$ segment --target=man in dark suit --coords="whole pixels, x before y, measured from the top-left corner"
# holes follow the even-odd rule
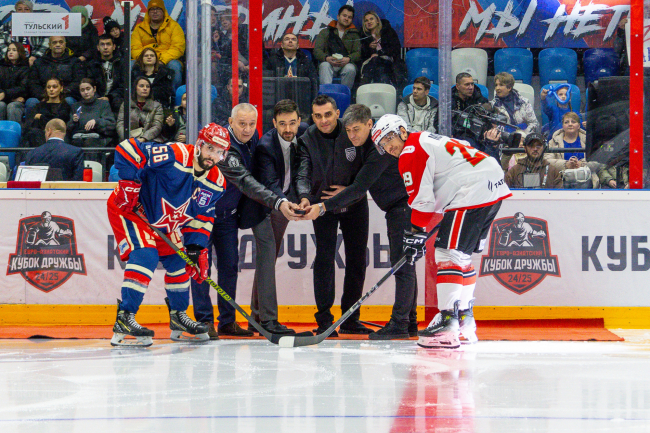
[[[25,165],[48,164],[51,169],[60,169],[62,174],[62,180],[79,181],[83,181],[84,161],[84,155],[80,148],[65,143],[64,139],[66,135],[66,124],[60,119],[52,119],[45,125],[45,134],[46,142],[42,145],[30,151],[27,155]]]

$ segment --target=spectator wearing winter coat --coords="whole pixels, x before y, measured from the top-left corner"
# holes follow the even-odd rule
[[[68,134],[72,137],[72,144],[81,147],[103,147],[109,145],[115,136],[116,121],[108,101],[97,98],[95,81],[89,78],[84,78],[81,82],[79,91],[82,97],[80,101],[72,105],[71,112],[71,118],[67,123]]]
[[[167,141],[185,143],[186,141],[186,127],[187,113],[186,109],[187,95],[185,92],[182,96],[182,100],[181,105],[177,106],[172,113],[166,118],[164,124],[163,122],[162,134],[166,142]]]
[[[472,106],[487,103],[488,99],[482,93],[479,87],[474,84],[473,76],[466,72],[462,72],[456,75],[456,84],[452,89],[452,110],[463,112],[469,107]],[[458,115],[454,113],[452,116],[452,126],[456,126],[456,123]]]
[[[173,78],[173,72],[158,61],[157,52],[151,48],[145,48],[140,54],[132,69],[131,78],[133,80],[138,77],[142,76],[148,79],[150,83],[153,99],[161,104],[165,108],[171,108],[174,95]]]
[[[312,92],[310,100],[314,99],[318,93],[319,82],[317,73],[313,63],[299,48],[299,44],[297,36],[292,33],[287,33],[282,37],[281,44],[281,48],[270,53],[269,57],[265,61],[264,69],[269,73],[265,76],[282,77],[306,77],[310,79]],[[278,95],[278,99],[283,99],[286,95]]]
[[[582,117],[579,112],[579,107],[572,107],[571,102],[571,84],[558,84],[546,89],[542,89],[540,95],[541,105],[542,109],[549,119],[548,130],[549,136],[562,128],[562,120],[565,113],[572,112],[576,113],[583,128],[587,125],[582,121]],[[549,98],[553,98],[556,104],[549,104]]]
[[[507,117],[507,123],[517,126],[527,133],[533,132],[535,130],[539,131],[539,123],[535,115],[532,104],[525,98],[519,95],[518,91],[513,89],[515,81],[513,76],[506,72],[501,72],[494,76],[495,90],[495,98],[490,103],[497,111]]]
[[[22,123],[22,119],[25,111],[25,102],[27,98],[27,80],[29,69],[29,65],[24,47],[18,42],[13,42],[8,45],[7,51],[0,66],[0,120],[8,120]]]
[[[24,46],[30,67],[33,65],[36,59],[43,56],[49,48],[49,39],[46,37],[12,37],[12,22],[10,18],[6,23],[0,26],[0,55],[4,56],[10,43],[13,42],[19,42]],[[13,13],[33,13],[33,2],[29,0],[18,0],[15,4],[15,9]]]
[[[364,14],[363,21],[363,36],[361,42],[361,58],[362,62],[361,71],[361,84],[376,83],[390,84],[397,87],[403,87],[406,77],[406,69],[405,64],[401,57],[401,51],[402,47],[397,34],[390,24],[388,20],[380,19],[376,12],[369,11]]]
[[[513,167],[509,169],[505,176],[505,182],[511,188],[521,188],[528,187],[524,181],[525,175],[539,175],[539,181],[535,187],[544,189],[563,188],[563,182],[561,172],[547,160],[543,157],[546,144],[544,138],[541,134],[533,133],[527,136],[524,143],[524,148],[527,156],[519,160]]]
[[[65,89],[60,79],[56,78],[51,78],[46,82],[45,89],[46,96],[39,102],[27,113],[27,117],[23,129],[23,146],[33,147],[37,147],[41,145],[45,142],[44,128],[49,121],[53,119],[60,119],[66,123],[70,118],[70,106],[65,100],[63,96]]]
[[[333,21],[319,33],[314,43],[314,56],[319,63],[319,72],[320,84],[331,84],[335,75],[341,77],[341,83],[352,89],[357,72],[356,63],[361,62],[361,34],[352,23],[355,11],[351,5],[344,5],[338,10],[337,20]]]
[[[110,36],[113,40],[115,47],[115,52],[118,57],[123,57],[124,54],[123,49],[123,32],[121,27],[118,22],[114,20],[109,16],[105,16],[103,19],[104,29],[104,34]]]
[[[230,78],[227,84],[224,88],[218,95],[212,103],[212,110],[213,122],[225,127],[229,124],[228,120],[231,116],[232,106],[232,78]],[[242,78],[240,76],[238,91],[239,103],[248,102],[248,96],[246,87],[244,86]]]
[[[30,69],[28,81],[28,89],[31,97],[26,102],[26,111],[29,113],[31,109],[38,103],[38,98],[43,98],[46,83],[52,77],[56,77],[60,79],[64,89],[63,96],[70,106],[80,98],[78,91],[81,80],[85,74],[85,68],[82,62],[76,57],[72,56],[71,51],[67,48],[65,36],[54,36],[49,38],[50,48],[45,55],[38,59]]]
[[[67,37],[66,39],[67,47],[72,51],[73,55],[83,62],[89,61],[95,57],[97,48],[99,35],[97,29],[90,19],[88,9],[83,6],[75,6],[70,9],[70,13],[80,13],[81,17],[82,29],[81,36]]]
[[[185,35],[179,24],[168,15],[163,0],[150,0],[147,6],[147,11],[143,21],[135,26],[132,33],[131,46],[132,59],[138,59],[144,48],[151,48],[155,50],[159,61],[168,67],[173,73],[172,85],[174,90],[182,84],[182,73],[183,67],[179,60],[185,52]]]
[[[397,113],[407,124],[411,132],[425,131],[434,133],[437,131],[438,119],[438,101],[429,94],[431,83],[429,79],[425,77],[419,77],[415,79],[413,87],[413,93],[405,96],[398,106]]]
[[[99,43],[96,48],[98,52],[94,59],[86,63],[87,71],[86,75],[95,81],[97,88],[96,94],[98,99],[108,101],[114,113],[117,113],[123,101],[124,91],[124,76],[126,69],[123,59],[117,54],[113,40],[110,35],[103,34],[99,38]]]
[[[139,77],[134,82],[133,87],[133,91],[130,102],[129,118],[130,124],[130,137],[146,142],[156,141],[162,142],[165,140],[161,137],[162,127],[164,121],[163,106],[152,98],[151,86],[148,79],[144,77]],[[120,108],[117,120],[117,130],[120,142],[125,139],[124,132],[124,103]]]

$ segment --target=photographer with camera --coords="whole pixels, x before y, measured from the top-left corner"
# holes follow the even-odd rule
[[[527,135],[524,142],[524,146],[526,157],[519,160],[513,167],[509,169],[505,176],[505,182],[511,188],[539,188],[544,189],[563,188],[563,182],[561,173],[554,165],[550,164],[548,160],[544,158],[544,153],[546,146],[546,141],[544,136],[538,133],[532,133]]]

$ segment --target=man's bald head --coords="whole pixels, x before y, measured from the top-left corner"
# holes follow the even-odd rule
[[[45,127],[45,131],[46,139],[53,138],[57,138],[64,139],[66,134],[66,125],[64,121],[60,119],[56,118],[51,120],[47,123]]]

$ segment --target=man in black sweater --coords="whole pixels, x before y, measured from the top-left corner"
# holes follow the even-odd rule
[[[326,211],[335,211],[364,196],[368,190],[379,208],[386,213],[387,231],[389,243],[391,265],[395,264],[403,253],[403,231],[411,229],[411,211],[408,205],[408,196],[398,169],[398,160],[387,155],[379,155],[373,143],[370,133],[373,125],[370,109],[364,105],[354,104],[349,107],[344,114],[342,121],[351,142],[360,153],[362,165],[352,184],[346,187],[336,185],[329,191],[325,191],[325,201],[321,204]],[[417,336],[418,327],[416,310],[417,306],[417,281],[415,266],[407,263],[395,273],[396,283],[395,301],[390,321],[384,328],[369,335],[370,339],[381,340],[409,338],[409,336]],[[318,206],[311,206],[305,219],[317,219],[319,212]]]
[[[345,248],[345,274],[341,306],[343,312],[349,309],[361,296],[365,279],[366,263],[366,254],[369,226],[369,214],[366,195],[351,201],[346,207],[326,212],[322,202],[326,190],[330,190],[338,185],[347,186],[352,184],[362,165],[361,157],[350,141],[338,117],[340,113],[334,100],[326,95],[318,95],[312,103],[312,118],[315,123],[299,138],[297,154],[298,164],[295,180],[296,190],[302,209],[306,209],[311,205],[318,209],[320,218],[313,221],[316,245],[316,255],[314,263],[314,288],[317,311],[315,315],[318,326],[315,332],[320,334],[332,325],[334,317],[330,311],[335,299],[335,261],[337,250],[337,231],[340,224]],[[358,309],[340,326],[340,332],[350,334],[368,334],[373,332],[359,322],[360,313]],[[339,336],[335,331],[331,336]]]

